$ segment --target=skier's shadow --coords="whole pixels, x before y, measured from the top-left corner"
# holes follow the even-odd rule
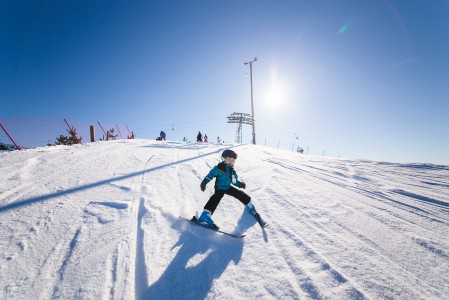
[[[180,219],[175,225],[179,227],[182,232],[177,243],[172,248],[180,247],[176,255],[170,263],[165,271],[156,282],[153,283],[142,295],[141,299],[202,299],[206,298],[213,284],[213,281],[221,276],[231,262],[237,265],[242,257],[243,247],[243,240],[223,235],[201,227],[194,224],[190,224]],[[244,211],[238,223],[239,230],[250,227],[254,224],[248,223],[246,212]]]

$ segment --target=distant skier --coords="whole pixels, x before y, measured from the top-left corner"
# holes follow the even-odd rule
[[[187,138],[185,136],[183,139],[183,142],[187,142]]]
[[[217,138],[217,142],[219,145],[220,141],[220,138],[218,136]]]
[[[201,191],[205,191],[207,184],[214,178],[216,178],[215,185],[215,193],[210,198],[204,207],[204,209],[199,219],[200,222],[211,227],[218,228],[215,224],[211,217],[221,200],[225,194],[232,196],[236,198],[250,209],[252,213],[261,226],[265,227],[268,225],[260,216],[256,210],[250,196],[249,196],[241,190],[234,188],[231,184],[240,188],[245,189],[247,184],[238,180],[238,175],[234,169],[234,165],[237,155],[234,151],[228,149],[223,151],[222,156],[222,162],[213,168],[212,169],[200,184]]]
[[[202,139],[202,135],[200,131],[199,132],[197,136],[197,142],[202,142],[203,140]]]
[[[161,131],[160,134],[160,140],[164,140],[165,142],[166,138],[166,133],[163,131]]]
[[[204,138],[204,142],[207,143],[208,141],[208,137],[205,133]]]

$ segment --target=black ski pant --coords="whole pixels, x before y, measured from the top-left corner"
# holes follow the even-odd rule
[[[211,196],[209,200],[206,204],[204,208],[205,209],[210,210],[212,215],[225,194],[232,196],[236,198],[245,205],[246,205],[250,202],[251,198],[247,194],[242,191],[231,186],[229,189],[225,190],[221,190],[215,189],[215,193]]]

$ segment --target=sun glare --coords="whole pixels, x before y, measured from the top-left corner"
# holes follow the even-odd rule
[[[270,109],[277,109],[281,106],[282,102],[283,95],[281,90],[277,87],[273,87],[271,91],[268,91],[266,96],[265,103],[267,108]]]
[[[266,108],[271,111],[280,109],[285,101],[285,89],[282,84],[280,84],[275,67],[273,67],[271,73],[271,79],[264,96],[265,104]]]

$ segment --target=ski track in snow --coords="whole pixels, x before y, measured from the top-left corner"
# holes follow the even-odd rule
[[[320,239],[328,240],[330,242],[334,242],[338,242],[338,238],[336,241],[334,237],[336,233],[340,232],[339,227],[345,231],[352,234],[353,236],[349,238],[344,238],[343,234],[339,238],[339,240],[355,243],[356,239],[354,238],[359,238],[370,246],[370,248],[366,249],[370,251],[370,257],[365,258],[371,260],[372,255],[374,254],[382,256],[389,252],[384,249],[378,245],[369,238],[356,232],[354,232],[352,228],[350,228],[343,224],[334,224],[338,226],[335,230],[329,231],[333,227],[328,224],[324,227],[319,220],[318,216],[324,212],[322,210],[318,212],[314,212],[314,217],[309,219],[313,221],[306,225],[310,226],[311,224],[315,225],[313,232],[320,234]],[[394,265],[397,265],[398,269],[391,277],[386,279],[386,282],[390,281],[393,282],[396,281],[401,282],[400,278],[404,272],[405,272],[408,277],[412,277],[415,281],[419,281],[419,276],[413,276],[413,273],[408,272],[407,270],[403,270],[402,264],[397,264],[394,259],[388,257],[384,258],[381,257],[375,261],[378,264],[384,260],[387,260],[388,265],[384,267],[387,269],[390,265],[389,269],[394,269]],[[321,190],[325,189],[325,185],[323,186],[322,180],[328,183],[335,185],[340,186],[351,191],[355,190],[338,182],[333,181],[326,177],[321,174],[320,176],[313,174],[310,182],[316,181],[314,182],[321,187]],[[403,287],[398,286],[397,290],[401,290],[402,295],[394,295],[394,297],[404,296],[409,295],[410,298],[418,298],[418,296],[414,294],[415,287],[409,291],[404,291]],[[367,219],[367,217],[373,218],[381,221],[381,225],[388,225],[388,221],[385,219],[380,219],[378,215],[370,211],[368,216],[361,217],[361,219]],[[330,216],[325,218],[327,222],[336,223],[334,222],[339,219],[337,218]],[[320,233],[321,229],[326,229],[328,232],[327,236],[322,234],[324,233]],[[438,284],[434,284],[435,291],[434,292],[438,295]],[[300,208],[299,207],[293,211],[303,211],[306,209],[304,207]],[[376,268],[375,265],[365,268],[368,269]],[[371,192],[365,185],[364,191]],[[281,199],[283,197],[277,194],[276,197],[277,199]],[[345,199],[347,201],[351,201],[352,196]],[[341,244],[341,248],[345,247],[346,242]],[[328,175],[334,179],[337,179],[334,175]],[[308,173],[306,171],[302,170],[296,170],[301,172]],[[384,294],[379,295],[374,295],[377,297],[384,296]],[[386,228],[381,230],[384,232],[389,228]],[[341,191],[348,194],[351,194],[347,191]],[[330,193],[334,188],[329,188]],[[370,227],[376,226],[376,224],[372,224]],[[420,267],[419,263],[416,272]],[[430,230],[428,234],[433,234]],[[292,202],[288,205],[294,205]],[[376,281],[379,281],[379,278],[376,278]],[[364,257],[359,260],[363,261]],[[414,245],[410,245],[411,249]],[[392,283],[390,283],[390,285],[395,285]],[[285,167],[285,165],[279,164]],[[337,181],[340,181],[339,177]],[[397,212],[395,216],[397,218]],[[400,226],[401,229],[404,226]],[[392,231],[391,234],[395,234]],[[391,251],[395,251],[392,248]],[[287,168],[292,169],[288,166]],[[323,170],[320,170],[321,173]],[[381,269],[378,270],[381,272]],[[310,211],[308,214],[310,215]],[[417,224],[411,223],[415,225]],[[412,266],[408,266],[409,268]]]
[[[449,298],[449,167],[426,164],[405,164],[316,157],[251,145],[226,145],[133,140],[95,143],[85,145],[48,147],[0,154],[0,299],[257,299],[440,299]],[[236,168],[240,178],[247,183],[247,190],[258,210],[270,225],[262,230],[250,213],[238,200],[225,195],[213,217],[224,231],[247,234],[244,239],[238,240],[179,220],[178,216],[188,217],[201,210],[213,192],[213,181],[203,193],[198,185],[209,170],[219,162],[221,151],[231,147],[239,153]]]

